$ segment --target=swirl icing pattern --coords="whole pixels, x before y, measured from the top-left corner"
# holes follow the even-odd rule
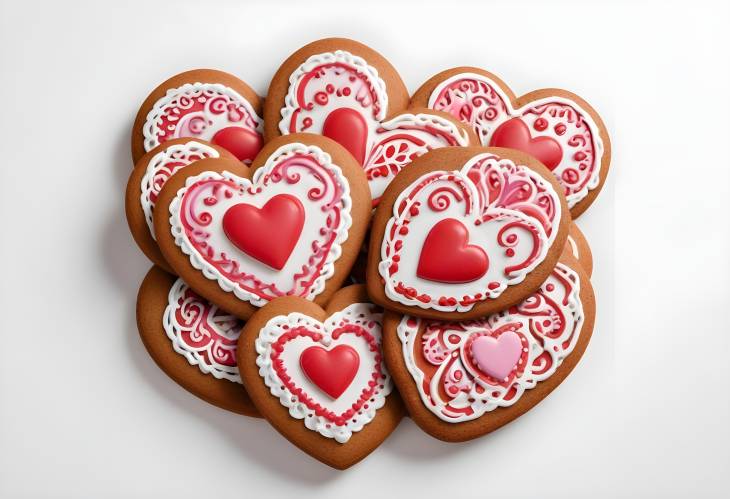
[[[249,164],[260,147],[263,120],[258,116],[247,99],[231,88],[218,83],[196,83],[185,83],[181,87],[169,89],[164,97],[157,101],[149,112],[143,127],[144,145],[145,151],[149,151],[167,140],[184,137],[198,138],[225,146],[230,140],[225,137],[226,133],[240,129],[244,130],[244,141],[248,142],[246,157],[238,158]],[[242,136],[238,135],[236,139],[240,141]]]
[[[193,291],[179,278],[171,288],[168,295],[168,303],[163,316],[163,327],[175,351],[185,357],[191,365],[197,365],[203,373],[210,374],[219,379],[226,379],[233,382],[241,383],[236,357],[236,349],[237,341],[244,323],[236,317],[226,313],[202,298]]]
[[[298,143],[290,143],[279,148],[270,156],[265,165],[257,169],[252,180],[238,177],[230,173],[205,172],[189,178],[170,204],[170,224],[175,243],[189,258],[193,267],[201,271],[206,278],[217,281],[222,289],[255,306],[261,306],[278,296],[297,296],[312,299],[324,289],[325,281],[334,274],[334,263],[342,253],[341,246],[348,236],[348,230],[352,223],[350,212],[352,204],[348,181],[338,166],[332,163],[331,157],[319,148]],[[281,269],[273,268],[242,252],[226,235],[223,225],[225,213],[232,207],[243,203],[260,209],[272,199],[287,195],[298,198],[305,213],[303,228],[286,263]],[[278,244],[277,240],[266,240],[262,244]]]
[[[155,239],[153,216],[153,210],[158,196],[166,181],[177,171],[193,162],[206,158],[216,158],[220,156],[215,149],[200,142],[192,140],[184,144],[171,145],[151,158],[141,182],[141,190],[140,201],[151,236]]]
[[[393,214],[385,229],[378,270],[385,283],[385,293],[390,299],[404,304],[450,312],[468,311],[478,302],[499,297],[508,286],[522,282],[530,271],[543,261],[556,236],[561,217],[560,199],[550,183],[528,168],[491,153],[483,153],[473,157],[458,171],[436,171],[421,176],[402,192],[393,206]],[[476,272],[468,279],[435,282],[423,273],[424,264],[431,269],[450,265],[466,271],[471,263]],[[447,221],[460,232],[446,233],[441,237],[447,240],[437,248],[436,255],[426,255],[435,234]],[[443,249],[455,241],[460,235],[470,242],[468,246],[447,251]],[[466,258],[483,260],[470,263]],[[438,260],[423,262],[426,257]],[[454,261],[461,253],[462,261]]]
[[[378,199],[394,176],[413,159],[432,149],[447,146],[464,146],[469,144],[468,136],[452,122],[436,114],[420,113],[404,113],[385,122],[388,106],[388,98],[385,82],[378,76],[378,72],[362,58],[345,51],[338,51],[310,56],[290,77],[290,85],[281,114],[278,130],[283,134],[306,132],[323,134],[338,141],[356,157],[365,170],[374,200]]]
[[[452,423],[474,420],[497,408],[515,404],[526,390],[533,388],[540,382],[549,378],[572,351],[578,340],[584,320],[583,306],[580,299],[580,280],[577,273],[560,262],[539,290],[518,305],[483,319],[460,322],[433,321],[404,315],[397,328],[397,332],[406,366],[416,384],[423,404],[440,419]],[[491,351],[477,350],[476,342],[490,343]],[[518,349],[512,350],[508,341],[514,341]],[[495,373],[506,366],[505,372]]]
[[[431,94],[428,103],[429,108],[446,112],[472,127],[483,145],[511,147],[531,153],[549,167],[564,188],[569,209],[586,197],[589,191],[599,186],[601,162],[604,150],[598,126],[587,112],[578,103],[566,98],[556,96],[534,100],[518,108],[514,108],[511,100],[498,84],[484,75],[473,73],[463,73],[452,76],[440,83]],[[536,140],[552,141],[552,149],[549,153],[542,147],[543,155],[530,150],[528,143]],[[503,138],[509,127],[508,139]]]

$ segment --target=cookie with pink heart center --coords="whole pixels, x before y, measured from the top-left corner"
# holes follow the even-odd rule
[[[609,169],[611,152],[608,133],[599,115],[588,103],[573,93],[558,89],[536,90],[518,98],[497,76],[477,68],[460,67],[443,71],[425,82],[413,96],[411,104],[446,112],[470,126],[484,146],[510,148],[520,150],[537,158],[555,175],[562,187],[574,219],[587,209],[601,189]]]
[[[409,103],[408,93],[399,75],[383,56],[366,46],[351,40],[333,38],[316,41],[297,51],[284,62],[272,80],[265,104],[265,133],[267,138],[299,132],[318,133],[334,139],[346,148],[364,167],[375,203],[394,176],[412,160],[428,151],[439,147],[477,145],[477,139],[470,129],[446,113],[425,109],[406,109]]]
[[[464,441],[486,434],[517,418],[543,399],[565,379],[580,359],[591,337],[595,314],[595,302],[589,278],[575,259],[566,252],[539,289],[518,304],[482,318],[464,321],[439,321],[392,313],[386,314],[384,347],[387,363],[413,420],[429,434],[446,441]]]
[[[396,178],[386,191],[375,213],[368,254],[367,284],[372,300],[386,308],[429,318],[473,318],[483,316],[519,302],[535,290],[547,277],[563,249],[570,224],[570,215],[559,185],[546,168],[529,155],[507,148],[445,148],[432,151],[416,160]]]
[[[323,137],[307,134],[283,137],[268,143],[249,169],[238,162],[220,158],[201,160],[172,175],[161,191],[154,211],[155,231],[161,251],[170,265],[195,291],[217,305],[245,319],[257,308],[278,297],[295,296],[324,303],[346,278],[362,243],[370,216],[370,198],[364,174],[351,155],[335,142]]]
[[[202,140],[219,146],[244,163],[250,164],[263,146],[263,121],[261,115],[262,100],[245,82],[225,72],[207,69],[199,69],[181,73],[170,78],[153,90],[141,106],[134,123],[132,133],[132,154],[135,164],[146,153],[167,141],[186,137]]]
[[[261,414],[290,441],[319,460],[338,469],[347,468],[368,455],[394,430],[403,415],[403,409],[382,357],[382,310],[370,302],[363,285],[344,287],[336,293],[325,309],[303,299],[290,297],[274,300],[255,313],[246,324],[238,343],[238,360],[243,381]]]

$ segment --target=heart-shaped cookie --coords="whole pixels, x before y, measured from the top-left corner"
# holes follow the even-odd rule
[[[460,147],[434,150],[417,159],[393,181],[384,194],[374,216],[368,254],[367,284],[371,299],[386,308],[418,316],[438,319],[475,318],[501,310],[520,301],[537,289],[548,276],[564,247],[570,223],[570,215],[559,185],[547,169],[528,154],[503,148]]]
[[[477,145],[478,141],[469,128],[446,113],[423,108],[405,109],[408,105],[408,93],[397,72],[383,56],[366,46],[351,40],[333,38],[316,41],[297,51],[284,62],[272,80],[264,107],[266,138],[298,132],[318,133],[334,139],[348,149],[364,168],[370,185],[372,197],[375,203],[394,176],[413,159],[432,149],[447,146]]]
[[[132,154],[135,164],[145,154],[168,140],[187,137],[207,141],[225,149],[241,161],[249,165],[263,146],[261,110],[262,100],[245,82],[225,72],[207,69],[200,69],[181,73],[170,78],[155,88],[140,107],[133,126],[132,137]]]
[[[344,469],[358,462],[374,450],[395,428],[404,414],[402,403],[395,392],[381,353],[381,332],[382,310],[371,303],[362,284],[340,289],[324,309],[308,301],[294,297],[280,298],[269,303],[253,315],[245,326],[238,343],[238,362],[244,384],[260,412],[283,435],[302,450],[332,467]]]
[[[153,210],[160,192],[165,183],[174,173],[196,161],[207,158],[227,158],[233,160],[237,159],[223,147],[197,139],[181,138],[166,141],[142,156],[135,166],[129,178],[126,190],[125,203],[126,216],[130,230],[136,242],[145,255],[154,263],[168,272],[173,272],[159,250],[154,233]]]
[[[458,67],[441,72],[425,82],[413,96],[411,104],[445,112],[470,125],[484,146],[512,148],[531,154],[551,170],[562,186],[573,218],[577,218],[592,203],[602,187],[610,165],[611,148],[608,133],[600,117],[590,105],[573,93],[558,89],[536,90],[518,98],[499,78],[484,70],[470,67]]]
[[[295,295],[324,304],[347,276],[361,246],[369,220],[371,203],[366,179],[362,170],[346,150],[330,139],[308,133],[278,138],[268,143],[249,168],[235,161],[220,158],[201,160],[179,171],[168,180],[159,195],[154,213],[155,231],[160,249],[171,267],[198,293],[222,308],[245,319],[258,307],[277,297]]]
[[[149,354],[166,374],[189,392],[214,405],[244,415],[261,417],[242,385],[236,358],[237,340],[245,322],[221,310],[198,295],[183,281],[157,267],[152,267],[141,284],[137,300],[137,323],[140,336]]]
[[[490,432],[522,415],[543,399],[567,377],[584,353],[592,333],[595,313],[595,301],[589,278],[575,259],[566,251],[541,287],[521,303],[486,317],[467,321],[436,321],[388,312],[384,321],[385,338],[384,347],[387,364],[412,418],[425,431],[435,437],[447,441],[461,441],[473,439]]]

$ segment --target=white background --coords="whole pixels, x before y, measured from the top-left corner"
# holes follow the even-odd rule
[[[730,10],[727,2],[475,2],[340,2],[144,1],[136,3],[0,1],[0,263],[0,496],[5,497],[280,497],[472,497],[727,497],[730,492],[730,380],[728,312],[730,308],[730,163],[728,159],[730,68]],[[611,132],[614,154],[608,182],[599,199],[579,221],[593,248],[598,314],[595,335],[581,364],[554,394],[518,421],[489,436],[464,445],[444,444],[422,433],[409,419],[368,459],[346,472],[333,471],[297,450],[263,422],[237,416],[205,404],[171,382],[150,360],[137,336],[133,310],[137,288],[149,265],[129,236],[123,212],[123,191],[130,168],[129,130],[139,104],[152,88],[172,74],[200,66],[234,72],[263,94],[279,62],[306,42],[334,34],[358,39],[381,51],[399,70],[412,91],[426,78],[446,67],[468,64],[484,67],[505,79],[518,94],[540,87],[559,86],[581,94],[599,110]]]

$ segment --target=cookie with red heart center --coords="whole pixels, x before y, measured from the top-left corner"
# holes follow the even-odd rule
[[[371,299],[388,309],[435,319],[476,318],[514,305],[536,290],[548,276],[564,247],[570,224],[570,215],[559,184],[543,165],[527,154],[504,148],[456,147],[434,150],[418,158],[392,182],[383,196],[374,216],[368,254],[367,284]]]
[[[182,280],[156,267],[152,267],[141,284],[137,300],[137,323],[140,336],[149,354],[166,374],[189,392],[214,405],[244,415],[261,417],[242,385],[236,358],[237,341],[244,324],[242,320],[220,309],[198,295]]]
[[[173,272],[158,249],[154,231],[153,210],[160,192],[165,183],[174,173],[196,161],[207,158],[220,158],[237,159],[232,154],[222,147],[197,139],[181,138],[166,141],[142,156],[135,166],[129,178],[126,190],[125,203],[126,216],[131,233],[143,253],[154,263],[168,272]]]
[[[242,162],[250,164],[263,145],[262,133],[263,121],[260,117],[262,100],[245,82],[225,72],[208,69],[200,69],[181,73],[170,78],[153,90],[140,107],[133,126],[131,143],[133,160],[136,164],[143,155],[169,140],[187,137],[207,141],[225,149]]]
[[[425,82],[413,96],[411,105],[422,106],[448,113],[472,127],[484,146],[512,148],[528,153],[543,163],[557,178],[563,188],[573,219],[586,210],[595,199],[603,185],[610,165],[611,149],[608,133],[599,115],[588,103],[573,93],[558,89],[537,90],[518,97],[497,77],[484,70],[468,67],[458,67],[441,72]]]
[[[345,469],[367,456],[394,430],[405,413],[382,358],[382,310],[370,302],[363,285],[355,285],[344,288],[335,293],[325,309],[301,298],[289,297],[274,300],[255,313],[246,324],[238,342],[238,362],[244,384],[262,415],[285,437],[305,452],[334,468]]]
[[[408,92],[398,73],[384,57],[370,48],[352,40],[333,38],[313,42],[298,50],[283,63],[272,80],[264,107],[265,122],[264,126],[266,139],[291,133],[304,132],[322,134],[339,142],[355,157],[365,170],[375,203],[394,176],[415,158],[432,149],[447,146],[477,145],[478,141],[469,128],[447,113],[421,108],[406,109],[409,103]]]
[[[520,303],[485,317],[464,321],[439,321],[388,312],[384,321],[385,338],[384,347],[386,361],[411,417],[424,431],[444,441],[463,441],[476,438],[503,426],[526,412],[543,399],[568,376],[583,354],[591,337],[595,314],[595,301],[589,278],[575,259],[566,251],[545,282],[533,293]]]
[[[161,252],[170,265],[196,292],[218,306],[244,319],[269,301],[281,296],[297,296],[324,304],[348,275],[362,243],[369,222],[371,201],[364,172],[344,148],[330,139],[310,134],[300,134],[279,138],[267,143],[250,168],[236,161],[222,158],[200,160],[180,170],[167,180],[158,197],[154,210],[155,233]]]

